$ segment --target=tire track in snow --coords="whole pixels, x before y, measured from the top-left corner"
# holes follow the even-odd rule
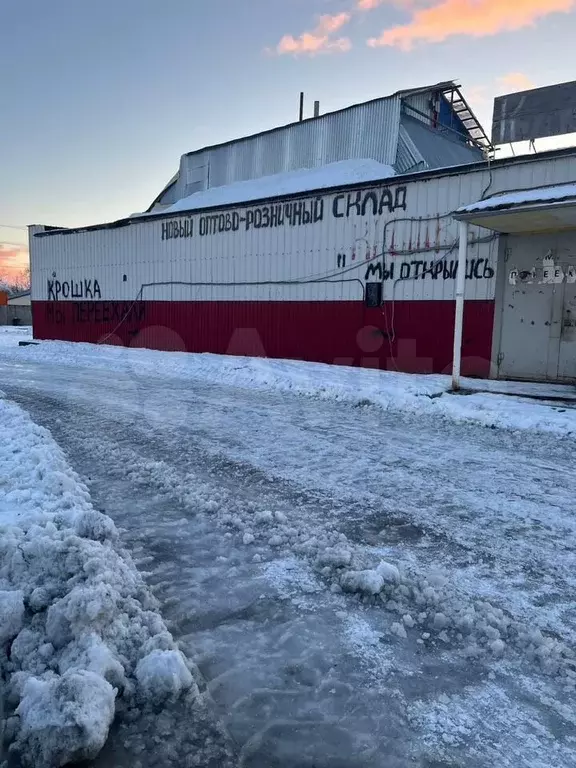
[[[182,443],[178,451],[178,441],[186,440],[186,431],[173,433],[173,425],[158,429],[154,434],[149,449],[150,456],[142,455],[142,443],[141,436],[123,441],[127,444],[126,451],[121,456],[125,459],[131,455],[144,471],[141,481],[145,483],[146,472],[150,475],[150,470],[157,466],[160,486],[156,486],[156,491],[164,495],[165,500],[170,498],[170,488],[165,488],[166,472],[171,469],[176,473],[171,476],[168,472],[168,479],[172,478],[174,484],[176,488],[183,483],[192,485],[197,484],[201,486],[212,471],[212,489],[209,494],[217,493],[217,489],[226,486],[234,488],[235,484],[240,482],[242,478],[249,479],[248,486],[254,496],[263,501],[266,506],[274,500],[274,493],[270,492],[270,497],[266,499],[266,493],[270,485],[275,485],[276,500],[289,512],[297,507],[301,503],[303,513],[316,526],[320,526],[326,516],[330,519],[330,504],[346,507],[342,503],[331,500],[324,489],[324,494],[320,493],[313,497],[307,496],[296,486],[284,480],[284,484],[278,484],[277,474],[268,472],[262,473],[240,462],[235,464],[229,460],[217,459],[205,452],[205,442],[210,432],[204,430],[201,422],[198,436],[188,439],[186,451],[182,450]],[[396,657],[401,661],[405,650],[404,656],[408,657],[415,650],[425,654],[429,652],[433,656],[444,655],[443,664],[440,668],[448,680],[454,678],[454,692],[449,695],[456,696],[459,686],[474,686],[479,690],[482,686],[478,679],[474,680],[466,677],[462,670],[458,666],[454,658],[450,658],[450,647],[445,648],[442,652],[433,642],[424,648],[405,648],[400,644],[395,646]],[[422,700],[422,696],[429,697],[431,693],[426,693],[426,684],[422,683],[411,691],[407,683],[409,676],[400,663],[396,667],[391,679],[408,706],[411,699]],[[387,619],[385,611],[376,612],[369,604],[373,601],[371,597],[367,597],[367,605],[361,606],[362,614],[366,616],[371,628],[367,636],[373,640],[378,630],[383,638],[390,640],[389,626],[391,622]],[[239,546],[245,532],[235,531],[235,515],[242,521],[242,515],[248,507],[239,510],[234,508],[231,515],[228,511],[223,511],[224,516],[228,515],[231,519],[219,521],[225,531],[224,537],[228,545],[224,544],[223,554],[216,557],[227,557],[227,551],[232,544]],[[204,450],[205,454],[203,461],[206,465],[203,470],[199,464],[187,478],[185,470],[190,470],[190,465],[186,463],[186,453],[196,456],[202,454]],[[441,745],[444,754],[450,753],[453,757],[458,751],[467,748],[460,741],[451,746],[449,742]],[[192,498],[184,499],[176,492],[172,494],[172,498],[186,508],[186,504],[193,506],[194,502]],[[158,522],[156,519],[143,534],[148,537],[155,534],[158,530]],[[101,432],[101,414],[92,416],[94,427]],[[414,662],[410,659],[405,662],[409,669],[412,662],[412,675],[418,672],[422,675],[420,663],[414,670]],[[350,601],[335,595],[330,600],[344,600],[338,605],[343,605],[348,609]],[[266,609],[259,614],[256,611],[256,618],[259,623],[266,620]],[[225,506],[230,504],[230,499],[235,497],[224,495],[219,504]],[[334,518],[337,529],[340,524],[342,510],[338,510]],[[84,430],[89,426],[90,418],[84,413],[82,426]],[[212,446],[211,454],[221,452],[221,446],[216,439],[216,446]],[[122,417],[118,416],[117,431],[121,432],[124,427]],[[111,434],[111,445],[117,440],[122,444],[122,436]],[[324,514],[315,514],[315,510],[323,506],[319,503],[324,498]],[[500,684],[506,683],[506,670],[499,671],[501,678]],[[163,450],[168,461],[163,464],[158,459]],[[466,765],[472,765],[472,753],[468,753]],[[138,446],[136,453],[140,453],[140,457],[133,457],[134,446]],[[478,765],[484,765],[481,755],[473,758],[479,760]],[[173,536],[166,536],[166,546],[168,547]],[[372,628],[381,619],[379,629]],[[209,645],[209,641],[204,636],[201,640]],[[81,449],[82,439],[79,439],[77,447]],[[420,718],[419,723],[427,723],[425,718]],[[536,716],[540,715],[537,705],[535,708]],[[104,442],[103,455],[108,450]],[[251,619],[249,611],[254,609],[248,609],[248,623]],[[205,510],[200,514],[210,514],[209,510]],[[258,605],[253,598],[250,605]],[[420,759],[426,751],[421,749]],[[206,635],[214,628],[209,626]],[[257,743],[261,745],[265,743],[265,739]],[[481,679],[483,674],[480,668],[479,676]],[[78,433],[78,426],[74,426],[74,430]],[[248,452],[248,461],[250,465],[250,452]],[[448,716],[445,721],[449,724],[450,720]],[[241,489],[239,485],[237,489],[240,495]],[[560,760],[564,759],[562,755],[558,755]],[[200,496],[205,499],[204,491]],[[352,513],[358,514],[352,507]],[[434,746],[433,750],[438,750],[438,746]],[[444,686],[449,688],[448,681]],[[114,420],[110,426],[114,428]],[[251,545],[243,545],[245,549]],[[255,502],[253,498],[247,501]],[[407,726],[404,720],[403,728]],[[369,550],[368,555],[373,556]],[[339,415],[343,411],[339,409]],[[456,707],[456,701],[452,706]],[[374,659],[377,654],[373,653]],[[58,407],[57,401],[54,405]],[[67,440],[71,439],[69,434]],[[338,544],[338,539],[334,542]],[[370,655],[368,650],[368,659]],[[466,665],[470,666],[467,661]]]

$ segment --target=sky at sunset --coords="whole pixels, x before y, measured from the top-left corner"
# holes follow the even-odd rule
[[[576,78],[572,56],[576,34],[576,0],[162,0],[101,0],[96,4],[75,0],[5,0],[0,3],[0,66],[2,72],[0,138],[0,271],[21,269],[26,259],[26,230],[17,228],[32,223],[72,226],[114,219],[146,208],[176,170],[181,153],[297,119],[298,91],[306,90],[309,111],[317,98],[324,112],[407,88],[456,78],[486,126],[489,130],[494,95]]]

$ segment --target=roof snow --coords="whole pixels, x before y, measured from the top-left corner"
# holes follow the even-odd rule
[[[460,208],[456,212],[456,214],[465,214],[483,211],[490,211],[502,209],[508,209],[525,205],[544,203],[558,203],[576,198],[576,183],[558,185],[498,194],[488,198]]]
[[[284,196],[322,189],[387,179],[395,175],[395,170],[390,166],[368,159],[340,161],[317,168],[286,172],[252,180],[237,182],[230,185],[215,187],[195,193],[178,201],[170,207],[150,212],[161,214],[182,212]]]

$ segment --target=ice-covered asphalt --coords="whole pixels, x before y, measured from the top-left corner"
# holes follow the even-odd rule
[[[123,529],[123,540],[161,602],[163,614],[185,653],[199,666],[214,710],[239,765],[248,768],[549,768],[576,766],[575,664],[571,654],[576,641],[576,479],[573,438],[462,425],[425,415],[419,417],[278,393],[147,376],[128,370],[100,370],[27,362],[0,362],[0,387],[52,433],[90,488],[93,501]],[[124,723],[114,730],[97,766],[203,766],[207,751],[182,753],[180,735],[193,726],[175,710],[156,722]],[[351,552],[354,566],[372,568],[382,559],[399,567],[404,578],[400,590],[384,599],[340,593],[335,553]],[[221,738],[207,729],[202,739]]]

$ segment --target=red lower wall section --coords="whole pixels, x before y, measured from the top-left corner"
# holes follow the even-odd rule
[[[321,301],[299,302],[107,302],[37,301],[32,303],[35,338],[112,344],[168,350],[276,357],[422,373],[449,372],[451,365],[455,305],[453,301],[423,301],[401,302],[375,309],[366,308],[362,302],[331,302]],[[463,373],[467,375],[489,376],[494,313],[494,301],[471,301],[466,303],[463,342]]]

